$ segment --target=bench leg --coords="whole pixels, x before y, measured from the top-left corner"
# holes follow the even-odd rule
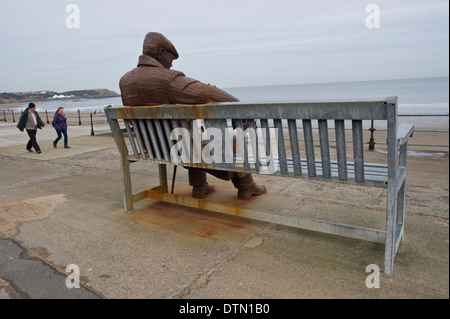
[[[397,222],[402,228],[404,224],[405,212],[405,207],[406,185],[406,175],[405,178],[402,182],[402,186],[399,190],[398,197],[398,205]],[[407,153],[408,143],[406,142],[400,146],[399,155],[399,166],[402,167],[406,168],[407,164]],[[402,232],[402,236],[401,240],[405,239],[404,238],[404,232]]]
[[[167,193],[168,191],[168,186],[167,171],[166,164],[159,164],[158,166],[159,170],[160,188],[161,191]]]
[[[405,216],[405,205],[406,185],[406,179],[399,191],[398,195],[397,210],[397,218],[396,223],[397,221],[397,227],[402,227],[404,226]],[[401,234],[400,242],[403,241],[404,237],[404,230]]]
[[[129,164],[126,160],[122,167],[123,171],[123,175],[124,193],[124,204],[125,212],[129,213],[133,211],[133,199],[131,181]]]
[[[130,168],[130,164],[128,158],[128,149],[124,139],[123,134],[119,133],[120,129],[119,124],[117,120],[110,120],[108,119],[116,144],[121,155],[121,165],[123,188],[123,192],[124,208],[125,212],[133,212],[133,200],[131,183]]]
[[[384,274],[392,278],[394,261],[396,250],[396,243],[397,209],[397,191],[395,182],[390,181],[388,188],[388,196],[387,211],[386,222],[385,255],[385,265]]]

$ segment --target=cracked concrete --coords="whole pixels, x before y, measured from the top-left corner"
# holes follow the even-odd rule
[[[208,284],[209,279],[218,268],[223,264],[232,259],[235,255],[241,251],[243,247],[254,248],[262,244],[262,238],[254,237],[242,246],[240,247],[229,256],[223,260],[204,274],[195,279],[193,283],[187,287],[180,293],[174,296],[173,295],[173,299],[181,299],[189,296],[192,292],[205,286]]]

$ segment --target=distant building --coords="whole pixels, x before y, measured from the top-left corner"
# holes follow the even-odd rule
[[[62,94],[60,95],[55,94],[52,98],[54,99],[63,98],[73,98],[74,96],[75,95],[70,95],[66,96]]]

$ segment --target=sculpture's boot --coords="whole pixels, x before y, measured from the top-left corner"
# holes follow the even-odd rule
[[[214,186],[210,185],[206,182],[206,172],[196,168],[189,168],[188,170],[189,182],[190,186],[193,186],[192,193],[192,197],[202,199],[208,194],[209,194],[215,191],[215,190]]]
[[[234,185],[238,190],[238,199],[249,199],[253,196],[261,195],[262,194],[266,193],[266,188],[262,185],[258,185],[255,183],[251,174],[244,174],[246,175],[240,177],[238,176],[232,177],[232,181]]]
[[[194,186],[192,192],[192,197],[200,199],[203,199],[206,195],[211,193],[215,191],[215,189],[213,185],[210,185],[207,183],[201,186]]]

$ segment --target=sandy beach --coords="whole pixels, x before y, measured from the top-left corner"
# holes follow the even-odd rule
[[[29,102],[12,102],[10,103],[0,103],[0,110],[8,110],[17,108],[22,107],[22,106],[27,107]],[[38,102],[34,102],[35,104],[40,102],[36,101]]]
[[[51,142],[55,137],[54,129],[47,127],[37,133],[43,152],[39,154],[25,152],[27,137],[16,129],[14,123],[0,123],[0,166],[2,170],[0,185],[0,245],[3,269],[23,269],[19,271],[0,271],[0,298],[58,298],[101,298],[226,299],[230,298],[283,299],[362,298],[449,299],[449,148],[432,145],[448,145],[448,132],[416,132],[409,142],[405,238],[396,257],[393,278],[381,277],[379,289],[366,288],[366,265],[383,263],[383,245],[263,223],[149,200],[140,201],[134,214],[123,213],[122,188],[118,151],[106,123],[96,126],[96,135],[90,136],[90,125],[74,125],[69,127],[69,142],[72,149],[53,148]],[[383,189],[325,184],[316,181],[281,179],[270,176],[255,176],[256,182],[267,185],[268,193],[245,203],[246,207],[290,214],[299,213],[313,218],[327,216],[334,219],[382,223],[386,204]],[[158,182],[157,165],[137,162],[133,167],[134,188],[148,187]],[[238,204],[233,187],[227,182],[208,177],[217,190],[210,198]],[[81,289],[67,289],[64,284],[68,264],[79,265],[81,276]],[[384,156],[383,131],[377,131],[375,137],[379,144],[374,151],[365,150],[365,159],[376,161]],[[176,193],[190,194],[186,170],[177,170]],[[42,276],[21,278],[21,274],[35,272],[32,261],[38,262]]]

